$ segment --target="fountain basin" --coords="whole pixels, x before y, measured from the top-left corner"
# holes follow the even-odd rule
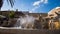
[[[21,29],[14,27],[8,28],[4,27],[0,27],[0,32],[3,33],[14,34],[37,34],[41,33],[42,31],[37,29]],[[41,31],[41,32],[40,32],[40,31]]]
[[[6,28],[8,27],[0,27],[0,33],[3,34],[60,34],[60,30],[52,30],[40,29],[21,29],[14,27]]]

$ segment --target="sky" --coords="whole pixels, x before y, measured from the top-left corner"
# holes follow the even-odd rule
[[[14,10],[18,9],[20,11],[29,11],[31,13],[47,13],[54,8],[59,7],[60,5],[60,0],[15,0],[15,3],[13,8],[11,8],[11,6],[5,1],[7,0],[4,0],[4,3],[1,10]]]

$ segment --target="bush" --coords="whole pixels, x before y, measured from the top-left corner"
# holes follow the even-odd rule
[[[9,18],[14,18],[14,13],[15,15],[14,11],[11,11],[9,14]]]

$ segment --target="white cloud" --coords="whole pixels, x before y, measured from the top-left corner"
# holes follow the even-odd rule
[[[30,11],[34,11],[33,12],[38,8],[39,8],[41,3],[43,4],[47,4],[48,2],[48,0],[40,0],[33,3],[34,8]]]
[[[48,0],[40,0],[35,2],[34,1],[33,6],[37,6],[41,3],[48,3]]]
[[[48,3],[48,0],[44,0],[46,1],[43,3]]]
[[[40,4],[40,1],[35,1],[37,2],[34,2],[33,6],[36,6]]]
[[[37,6],[33,8],[32,11],[33,11],[40,7],[41,6]]]
[[[41,6],[37,6],[33,8],[32,9],[32,10],[28,12],[31,13],[35,13],[36,11],[35,10]]]
[[[33,3],[34,6],[38,5],[44,1],[45,0],[40,0]]]

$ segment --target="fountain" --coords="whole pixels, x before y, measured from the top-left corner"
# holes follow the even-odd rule
[[[0,27],[0,32],[2,32],[4,34],[55,34],[55,32],[58,33],[60,33],[58,31],[60,30],[53,30],[55,31],[53,32],[50,30],[40,29],[41,27],[40,21],[36,20],[36,18],[32,16],[26,15],[24,16],[20,16],[20,18],[18,18],[16,23],[15,23],[14,27]],[[39,29],[35,29],[32,28],[35,26],[36,26],[36,27],[37,28]],[[38,25],[37,27],[36,25]],[[12,23],[13,23],[13,22],[12,21]],[[52,21],[52,23],[53,23],[53,22]],[[52,26],[52,28],[53,28],[53,27]]]
[[[26,29],[27,28],[31,29],[33,27],[35,19],[33,16],[25,15],[24,17],[20,16],[20,18],[18,18],[17,22],[14,27],[22,28]]]

